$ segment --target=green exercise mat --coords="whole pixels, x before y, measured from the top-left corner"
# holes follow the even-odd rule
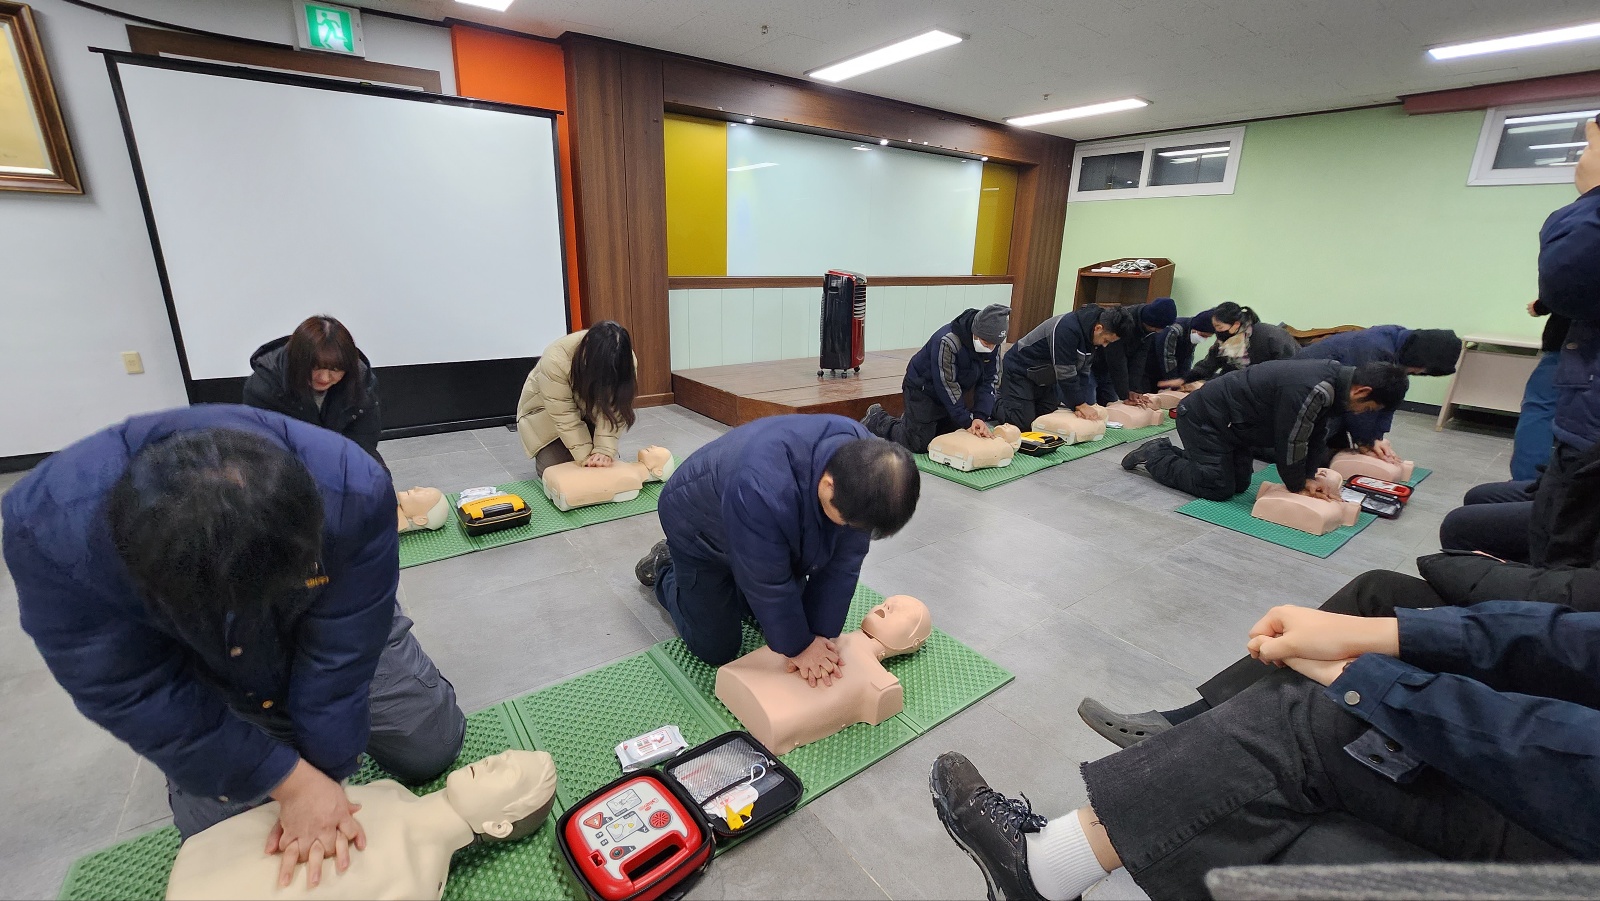
[[[1194,500],[1178,508],[1177,512],[1285,547],[1321,558],[1327,558],[1379,517],[1363,511],[1354,526],[1347,526],[1319,536],[1255,518],[1251,514],[1260,484],[1266,481],[1282,483],[1274,465],[1255,473],[1248,490],[1226,501]],[[1414,487],[1430,474],[1430,470],[1418,466],[1408,484]]]
[[[1108,429],[1102,439],[1062,447],[1048,455],[1038,457],[1017,453],[1009,465],[966,472],[935,462],[926,454],[915,455],[916,464],[921,471],[978,490],[984,490],[1008,483],[1048,468],[1076,460],[1133,441],[1138,441],[1172,430],[1176,426],[1170,419],[1161,424],[1141,429]]]
[[[662,482],[646,483],[637,498],[625,502],[597,504],[565,512],[558,510],[545,495],[540,480],[525,480],[498,485],[499,490],[521,496],[533,512],[528,525],[477,536],[468,536],[459,520],[455,505],[459,495],[448,495],[451,512],[450,520],[438,530],[406,533],[400,536],[400,567],[405,568],[523,541],[585,526],[656,511]]]
[[[590,792],[622,774],[614,750],[620,742],[668,724],[677,725],[691,746],[741,726],[714,695],[715,670],[691,655],[682,641],[674,638],[642,652],[469,716],[467,737],[456,767],[511,747],[544,749],[555,758],[558,772],[557,804],[549,823],[535,835],[518,843],[472,845],[456,853],[444,897],[449,899],[577,898],[555,843],[554,818]],[[903,683],[906,695],[905,710],[878,726],[859,724],[781,756],[805,785],[803,806],[1012,680],[1010,673],[936,628],[925,646],[915,654],[884,662]],[[60,897],[66,901],[139,901],[162,898],[178,845],[176,830],[168,826],[79,859],[68,873]],[[884,596],[858,585],[846,624],[852,629]],[[385,776],[369,759],[351,781],[358,784]],[[744,627],[744,652],[763,644],[760,634],[747,622]],[[421,795],[444,786],[442,777],[415,790]]]

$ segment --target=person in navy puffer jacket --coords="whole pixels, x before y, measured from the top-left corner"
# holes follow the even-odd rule
[[[740,653],[742,618],[752,614],[771,648],[791,660],[800,676],[813,684],[829,684],[840,660],[832,641],[841,633],[870,540],[895,534],[913,516],[921,480],[910,453],[903,446],[872,436],[860,423],[831,414],[795,414],[761,419],[734,429],[691,454],[669,479],[660,494],[658,513],[665,535],[635,567],[636,578],[653,589],[692,653],[713,667],[729,662]]]
[[[1404,367],[1409,375],[1444,376],[1454,373],[1462,348],[1462,341],[1454,331],[1433,329],[1414,330],[1397,325],[1379,325],[1368,328],[1334,334],[1303,347],[1294,358],[1335,360],[1346,366],[1360,366],[1369,362],[1393,363]],[[1329,435],[1339,449],[1349,447],[1398,464],[1399,459],[1385,437],[1392,428],[1394,410],[1384,412],[1349,414],[1329,423]]]

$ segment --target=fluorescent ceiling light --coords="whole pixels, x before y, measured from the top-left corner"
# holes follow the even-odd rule
[[[964,39],[936,28],[913,37],[898,42],[807,73],[810,77],[820,80],[835,83],[959,43]]]
[[[1148,106],[1148,102],[1136,97],[1114,101],[1006,119],[1007,124],[1023,127],[1140,108]]]
[[[500,12],[504,12],[515,0],[456,0],[459,2],[468,5],[494,10]]]
[[[981,156],[979,160],[985,162],[989,161],[989,157],[987,156]]]
[[[879,146],[885,146],[889,144],[889,140],[887,138],[879,139]]]
[[[867,151],[871,149],[871,148],[861,145],[856,145],[851,148],[852,150],[863,151]]]
[[[745,124],[754,124],[754,119],[748,117],[744,119]]]
[[[1570,27],[1433,48],[1427,52],[1434,60],[1446,60],[1477,55],[1522,49],[1600,37],[1600,21]]]
[[[730,167],[727,172],[742,172],[765,168],[778,166],[779,164],[771,162],[758,163],[734,167]]]
[[[1567,142],[1565,143],[1558,143],[1535,145],[1530,145],[1528,149],[1533,150],[1548,150],[1559,149],[1582,148],[1587,147],[1587,142]]]
[[[1581,120],[1590,118],[1600,114],[1600,110],[1588,110],[1584,111],[1574,111],[1507,118],[1503,124],[1508,125],[1516,125],[1539,122],[1556,122]]]
[[[1204,154],[1217,154],[1226,155],[1230,149],[1229,145],[1216,147],[1160,152],[1159,155],[1165,157],[1190,156]]]

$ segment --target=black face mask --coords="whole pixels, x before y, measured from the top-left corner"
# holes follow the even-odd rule
[[[1224,342],[1238,334],[1238,330],[1230,332],[1220,331],[1215,332],[1216,339],[1220,342]]]

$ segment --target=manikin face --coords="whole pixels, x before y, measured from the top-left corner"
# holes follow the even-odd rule
[[[931,633],[931,616],[925,604],[916,598],[905,595],[897,595],[888,598],[870,611],[862,620],[861,630],[895,653],[909,653],[918,649],[925,643]]]
[[[1580,157],[1575,170],[1575,184],[1580,194],[1585,194],[1600,185],[1600,125],[1591,119],[1585,126],[1587,145]]]
[[[313,370],[311,376],[311,385],[313,390],[319,393],[326,392],[341,381],[345,374],[343,370],[337,369],[318,368]]]
[[[496,838],[507,838],[516,824],[546,804],[553,790],[555,778],[553,761],[547,753],[513,749],[485,758],[451,773],[447,778],[445,790],[450,805],[475,832]]]

